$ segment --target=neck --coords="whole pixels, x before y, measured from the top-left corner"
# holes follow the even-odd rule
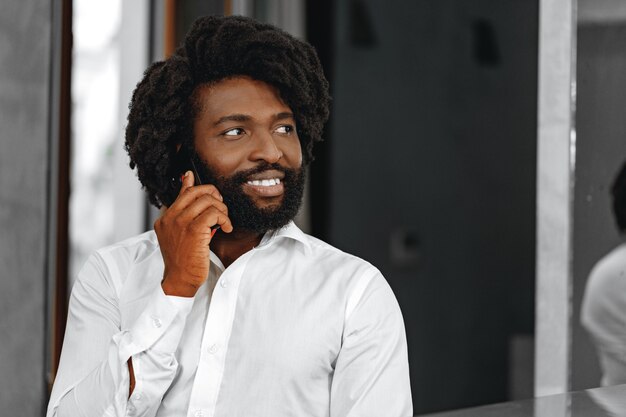
[[[252,249],[259,244],[263,236],[263,234],[241,230],[234,230],[230,233],[225,233],[219,230],[213,238],[210,245],[211,249],[219,258],[226,268],[242,255]]]

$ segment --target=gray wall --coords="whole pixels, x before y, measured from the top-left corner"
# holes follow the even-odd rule
[[[0,408],[2,415],[43,416],[46,393],[45,378],[45,359],[46,287],[48,170],[49,146],[48,140],[51,40],[51,4],[35,0],[4,0],[0,17],[0,158],[0,268],[2,275],[0,282]]]

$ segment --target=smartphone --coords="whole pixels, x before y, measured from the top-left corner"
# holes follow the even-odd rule
[[[170,186],[165,197],[168,200],[162,202],[169,207],[176,199],[182,186],[182,175],[188,171],[192,171],[194,178],[194,186],[203,184],[204,182],[197,170],[194,162],[186,147],[182,146],[175,156],[171,169],[171,173]],[[213,232],[212,237],[220,227],[218,224],[211,227]]]
[[[193,160],[187,149],[183,146],[176,154],[172,163],[169,174],[170,178],[169,186],[165,198],[164,204],[169,207],[176,199],[180,191],[182,184],[182,175],[188,171],[192,171],[194,175],[194,185],[199,185],[203,184],[203,181],[198,173]]]

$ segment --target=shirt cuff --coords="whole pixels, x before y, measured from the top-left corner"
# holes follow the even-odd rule
[[[194,301],[194,297],[184,297],[180,296],[166,295],[167,299],[174,304],[183,317],[185,317],[191,312],[193,305]],[[162,286],[161,289],[162,292]]]
[[[162,288],[159,284],[150,297],[150,300],[144,310],[129,330],[129,335],[132,342],[131,355],[150,349],[156,350],[165,353],[174,353],[177,348],[185,326],[186,318],[192,307],[194,298],[186,300],[176,300],[172,298],[184,298],[168,296],[164,293]]]

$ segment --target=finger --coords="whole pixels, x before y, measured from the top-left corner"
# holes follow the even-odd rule
[[[214,207],[228,216],[228,208],[224,203],[217,199],[213,196],[209,194],[203,194],[196,199],[182,210],[178,216],[178,221],[188,222],[193,221],[197,217],[203,212],[209,208]]]
[[[191,188],[189,192],[191,192],[201,194],[209,194],[221,201],[223,201],[223,198],[221,194],[218,189],[213,185],[209,184],[205,184],[203,185],[199,185],[192,188]]]
[[[219,225],[224,232],[229,233],[234,229],[228,216],[214,207],[210,207],[197,216],[190,225],[192,229],[198,232],[213,234],[211,228],[214,226]]]
[[[183,174],[182,181],[182,185],[178,195],[180,195],[187,189],[194,186],[195,180],[194,176],[192,172],[188,170]]]
[[[183,189],[184,184],[177,198],[170,208],[174,209],[173,211],[181,210],[188,206],[196,199],[205,194],[208,194],[221,201],[223,201],[221,194],[215,186],[208,184],[207,185],[189,186]],[[193,178],[193,174],[189,173],[189,177]],[[188,180],[188,177],[184,177],[184,181]]]
[[[181,206],[181,201],[181,196],[185,195],[185,192],[193,187],[194,181],[194,177],[191,171],[187,170],[184,174],[181,175],[181,186],[179,190],[178,195],[174,202],[170,205],[169,209],[176,209],[175,206]],[[183,208],[179,207],[177,208]]]

